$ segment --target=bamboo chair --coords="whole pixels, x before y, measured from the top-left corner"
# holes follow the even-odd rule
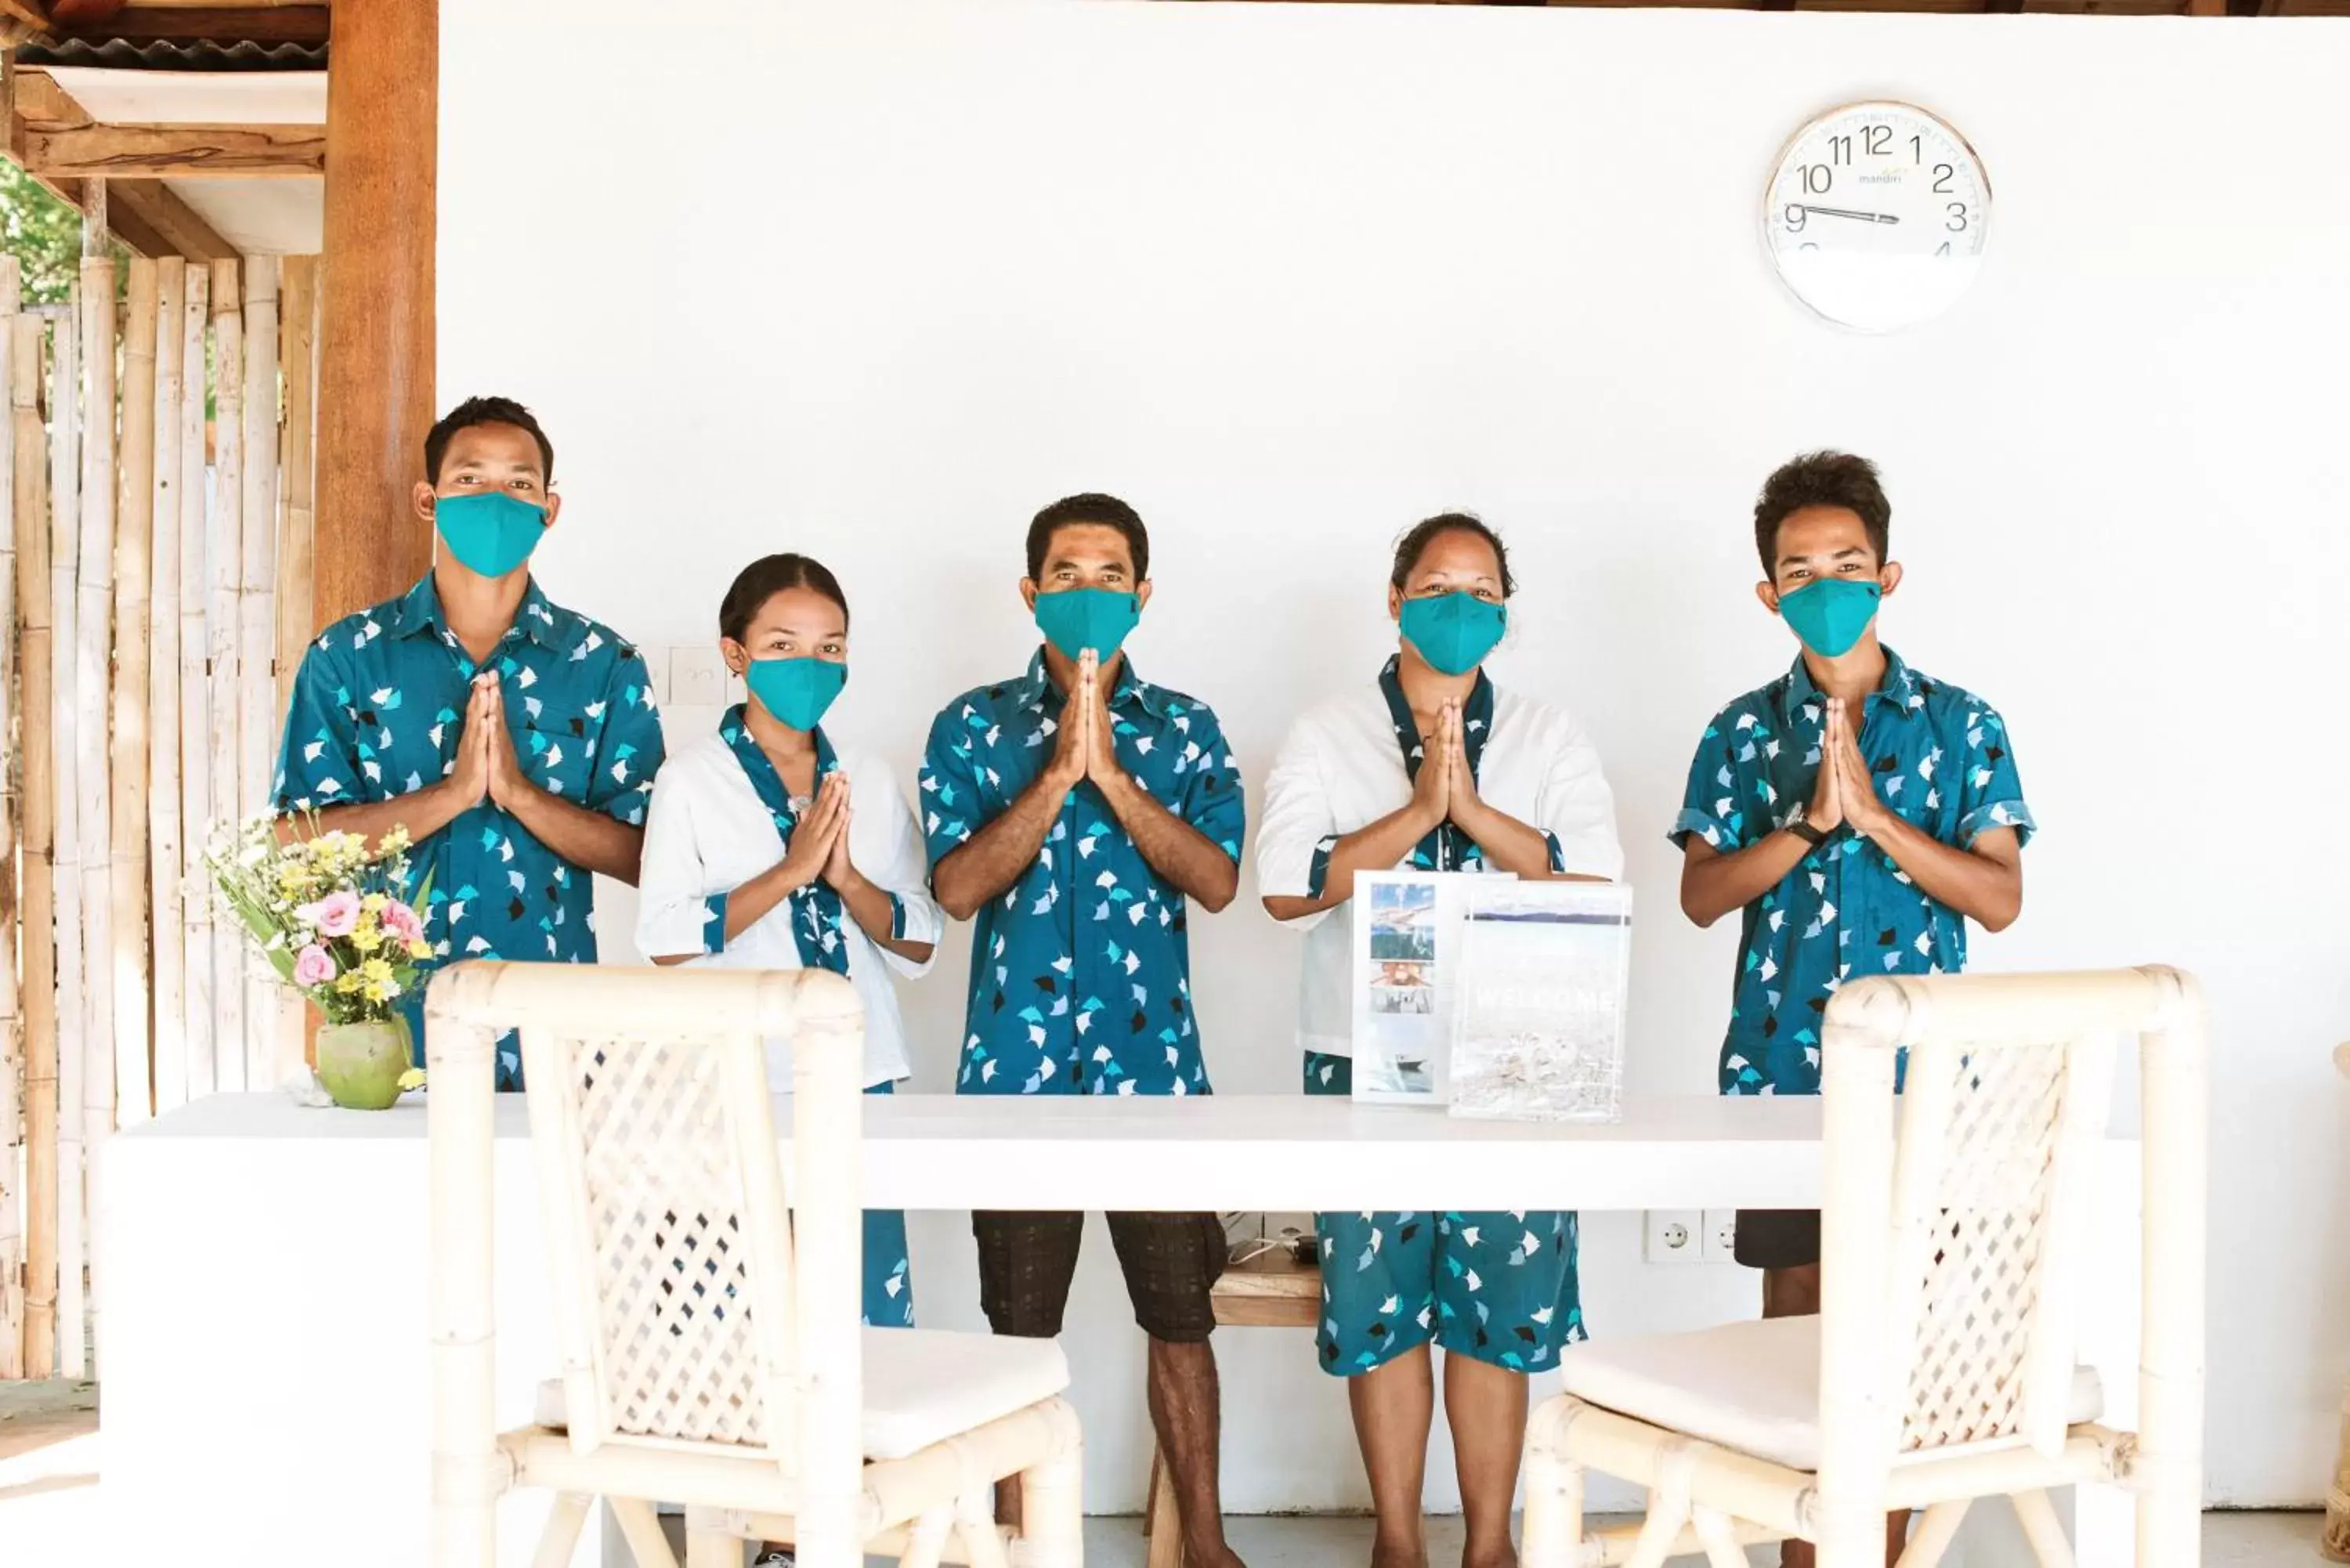
[[[1056,1343],[858,1325],[862,1016],[852,988],[827,973],[465,962],[434,980],[428,1002],[436,1241],[436,1564],[490,1563],[494,1499],[512,1486],[556,1493],[536,1562],[567,1563],[594,1498],[607,1500],[640,1568],[675,1568],[652,1500],[685,1504],[691,1568],[740,1565],[743,1538],[794,1542],[808,1568],[857,1568],[865,1550],[930,1568],[950,1556],[985,1568],[1008,1568],[1007,1542],[993,1521],[992,1485],[1013,1474],[1024,1480],[1024,1568],[1080,1568],[1080,1438]],[[490,1064],[495,1038],[519,1025],[563,1375],[541,1387],[536,1421],[480,1448],[491,1430],[488,1280]],[[775,1137],[762,1040],[782,1034],[795,1041],[791,1204]]]
[[[1539,1409],[1530,1426],[1524,1559],[1528,1568],[1656,1567],[1671,1555],[1702,1552],[1715,1568],[1745,1568],[1744,1545],[1795,1538],[1817,1542],[1820,1568],[1874,1568],[1882,1563],[1888,1510],[1922,1510],[1902,1568],[1939,1563],[1973,1499],[2008,1496],[2043,1568],[2074,1561],[2048,1489],[2090,1481],[2135,1491],[2140,1568],[2186,1568],[2199,1561],[2205,1185],[2204,1005],[2196,981],[2172,970],[2095,973],[1864,980],[1841,990],[1826,1012],[1823,1314],[1575,1346],[1562,1356],[1565,1393]],[[2096,1376],[2075,1366],[2075,1307],[2088,1255],[2092,1168],[2106,1127],[2116,1035],[2138,1034],[2142,1048],[2146,1301],[2137,1433],[2103,1428]],[[1582,1517],[1586,1467],[1646,1486],[1648,1511],[1639,1525],[1587,1536]],[[1895,1102],[1896,1054],[1908,1050],[1906,1094]]]

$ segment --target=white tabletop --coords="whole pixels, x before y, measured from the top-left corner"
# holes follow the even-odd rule
[[[889,1208],[1272,1210],[1816,1207],[1820,1188],[1820,1106],[1814,1098],[1657,1097],[1629,1102],[1619,1124],[1566,1126],[1456,1119],[1440,1109],[1378,1106],[1292,1095],[1161,1098],[902,1096],[865,1099],[866,1203]],[[307,1146],[305,1158],[423,1161],[424,1096],[383,1113],[307,1109],[275,1093],[215,1096],[120,1135],[120,1154],[135,1160],[164,1141]],[[520,1156],[528,1127],[521,1096],[501,1096],[495,1111],[500,1163]],[[789,1145],[788,1100],[777,1101],[778,1134]]]

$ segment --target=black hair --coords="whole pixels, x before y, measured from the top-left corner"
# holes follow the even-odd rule
[[[1474,535],[1488,543],[1496,556],[1503,599],[1513,597],[1516,586],[1505,545],[1498,532],[1473,514],[1456,512],[1430,516],[1408,530],[1396,543],[1390,579],[1391,586],[1399,591],[1405,589],[1409,576],[1431,542],[1446,533],[1460,532]]]
[[[1147,527],[1133,507],[1118,498],[1104,493],[1089,493],[1066,497],[1044,508],[1034,518],[1027,533],[1026,554],[1029,579],[1041,580],[1045,571],[1047,553],[1055,532],[1065,527],[1088,525],[1109,527],[1119,533],[1128,544],[1136,582],[1149,579],[1149,546]]]
[[[499,396],[478,396],[466,399],[442,417],[427,433],[423,447],[427,481],[437,485],[447,449],[456,432],[465,429],[491,424],[504,424],[521,428],[533,437],[539,450],[546,479],[551,483],[554,473],[554,455],[551,441],[529,410],[514,400]]]
[[[1755,542],[1766,578],[1775,578],[1778,532],[1787,517],[1805,508],[1825,507],[1850,511],[1859,517],[1880,567],[1888,560],[1890,505],[1882,488],[1878,470],[1871,462],[1853,454],[1820,450],[1799,457],[1780,467],[1765,483],[1754,508]]]
[[[746,641],[752,620],[763,606],[777,593],[797,587],[807,587],[840,607],[846,633],[849,614],[845,595],[832,571],[812,558],[794,552],[766,556],[754,562],[739,573],[722,601],[719,618],[721,636],[739,643]]]

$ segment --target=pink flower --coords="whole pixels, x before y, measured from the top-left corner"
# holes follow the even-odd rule
[[[380,919],[385,932],[403,944],[421,940],[422,934],[421,924],[414,909],[403,902],[392,900],[380,911]]]
[[[331,939],[346,938],[356,929],[360,912],[360,899],[355,892],[345,890],[334,893],[323,899],[299,909],[295,912],[307,924],[313,926],[320,935]]]
[[[307,989],[326,984],[336,977],[337,968],[333,959],[323,947],[314,943],[302,949],[296,958],[292,977],[295,985]]]

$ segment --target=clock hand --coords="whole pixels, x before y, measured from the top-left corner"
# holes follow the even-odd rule
[[[1799,207],[1808,214],[1840,218],[1887,225],[1898,224],[1900,221],[1898,215],[1797,203]]]

